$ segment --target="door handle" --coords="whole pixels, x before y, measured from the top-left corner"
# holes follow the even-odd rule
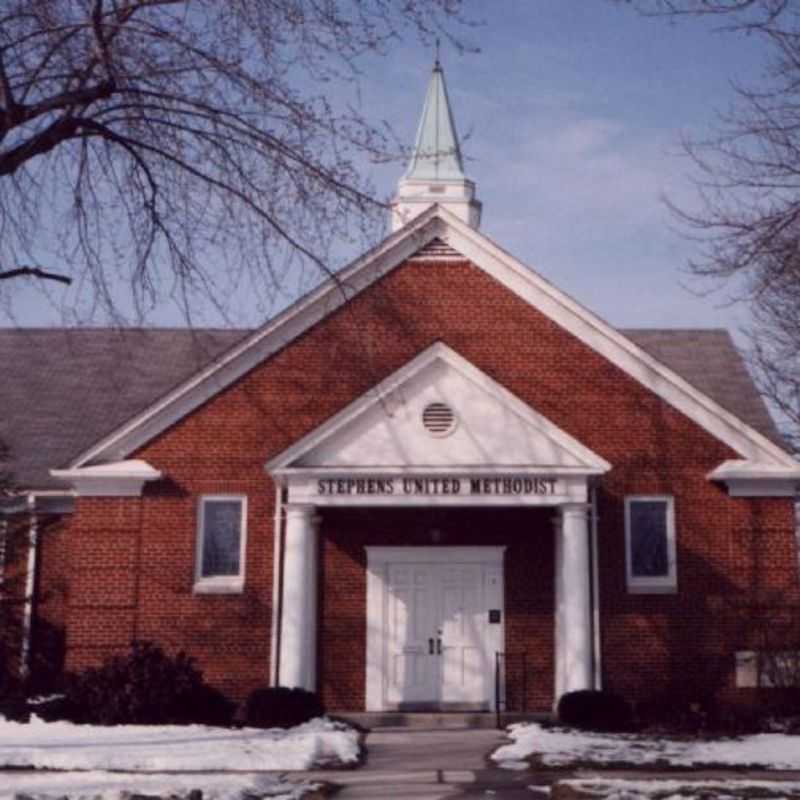
[[[429,654],[433,655],[434,653],[434,640],[433,638],[429,638],[428,642],[429,646]]]
[[[441,638],[437,638],[436,641],[437,655],[441,655],[442,653],[442,643]]]

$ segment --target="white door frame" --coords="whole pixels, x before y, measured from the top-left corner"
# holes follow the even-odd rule
[[[444,546],[432,547],[396,546],[392,547],[367,546],[367,610],[366,679],[366,711],[387,711],[385,700],[385,677],[387,673],[385,628],[386,622],[386,572],[389,564],[410,563],[435,563],[439,564],[468,563],[503,567],[505,546]],[[500,648],[504,649],[505,611],[502,605],[501,613]]]

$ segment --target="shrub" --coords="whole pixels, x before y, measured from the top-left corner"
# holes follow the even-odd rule
[[[682,734],[697,734],[708,729],[710,721],[717,715],[714,695],[693,693],[680,686],[673,686],[668,689],[656,694],[637,704],[637,718],[642,726]]]
[[[585,729],[610,732],[628,730],[632,728],[632,709],[628,702],[621,696],[611,692],[592,690],[581,690],[564,694],[559,701],[557,711],[558,719],[563,724]]]
[[[278,687],[258,688],[248,696],[245,707],[245,724],[252,727],[267,728],[275,727],[288,728],[301,724],[325,713],[324,707],[316,694],[300,688]]]
[[[17,681],[6,680],[0,687],[0,716],[12,721],[27,722],[30,716],[26,693],[22,684]]]
[[[182,652],[173,657],[168,656],[158,646],[148,642],[134,642],[128,655],[110,658],[100,668],[90,668],[79,674],[68,678],[64,697],[48,709],[42,709],[44,717],[65,718],[74,722],[104,725],[129,724],[189,724],[230,725],[236,706],[217,690],[207,685],[192,659]]]

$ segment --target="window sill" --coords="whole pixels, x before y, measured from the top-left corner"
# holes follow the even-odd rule
[[[236,577],[223,579],[217,578],[199,580],[194,583],[193,590],[193,594],[243,594],[244,582],[242,578]]]
[[[630,594],[656,594],[660,595],[671,594],[677,594],[677,585],[673,584],[627,584],[627,592]]]

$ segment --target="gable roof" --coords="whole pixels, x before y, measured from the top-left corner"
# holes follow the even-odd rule
[[[720,440],[741,457],[755,463],[775,463],[800,469],[792,456],[687,382],[679,375],[532,270],[522,264],[447,209],[437,205],[426,210],[381,243],[238,344],[207,369],[202,370],[163,399],[78,456],[70,466],[78,467],[100,460],[121,460],[203,403],[405,261],[424,246],[438,238],[519,297]]]
[[[735,348],[725,332],[680,332],[681,342],[667,331],[619,332],[447,211],[435,205],[256,331],[138,331],[137,364],[140,380],[121,392],[117,378],[111,381],[118,359],[107,353],[108,376],[101,367],[93,372],[104,382],[85,407],[78,398],[88,380],[61,366],[63,359],[53,358],[45,372],[52,380],[65,379],[68,391],[53,396],[52,384],[22,381],[23,391],[0,390],[0,439],[6,436],[21,462],[15,467],[19,483],[37,488],[54,485],[51,477],[43,478],[43,468],[122,459],[275,352],[437,238],[483,270],[727,444],[741,456],[753,461],[797,467],[795,460],[772,440],[779,438]],[[164,353],[164,367],[173,366],[167,375],[154,358],[160,336],[175,337]],[[9,372],[33,371],[31,359],[11,353]],[[16,416],[30,435],[25,438],[12,420],[3,421],[4,406],[17,408]],[[61,398],[74,398],[72,424],[64,421]],[[50,405],[35,412],[31,400],[49,399]],[[42,461],[36,443],[56,457]],[[717,366],[699,361],[702,354],[714,359]],[[702,339],[708,345],[695,349],[692,339]],[[70,335],[73,352],[81,337]],[[102,360],[105,350],[100,345],[94,356]],[[197,337],[200,346],[185,344]]]

